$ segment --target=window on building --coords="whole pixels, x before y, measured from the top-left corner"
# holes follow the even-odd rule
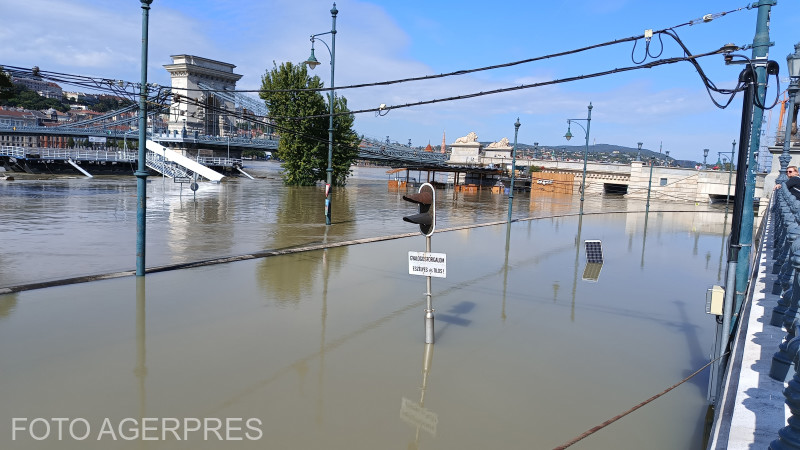
[[[668,178],[660,178],[660,186],[666,186],[668,182],[667,179]]]

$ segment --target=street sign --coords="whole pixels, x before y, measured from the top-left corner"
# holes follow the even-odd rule
[[[408,251],[409,274],[416,275],[446,278],[446,254],[442,253],[414,252]]]
[[[191,182],[191,178],[189,177],[174,177],[173,179],[174,183],[187,183]]]

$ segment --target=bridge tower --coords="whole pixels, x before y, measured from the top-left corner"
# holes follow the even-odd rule
[[[162,66],[170,73],[173,92],[184,98],[193,99],[189,102],[183,101],[171,105],[168,128],[171,134],[176,131],[180,134],[185,126],[187,133],[192,134],[196,131],[201,135],[218,136],[228,136],[235,128],[235,104],[230,100],[230,96],[217,91],[235,90],[236,82],[243,76],[232,72],[236,65],[191,55],[171,55],[173,63]],[[230,110],[230,115],[224,112]]]

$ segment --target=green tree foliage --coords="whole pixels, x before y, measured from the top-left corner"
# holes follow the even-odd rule
[[[91,106],[91,109],[98,112],[105,112],[117,110],[130,105],[134,103],[130,100],[112,96],[101,96],[99,100]]]
[[[11,79],[9,75],[3,71],[2,67],[0,67],[0,101],[5,100],[11,97],[13,93],[13,85]]]
[[[3,94],[4,96],[0,98],[0,105],[22,108],[30,110],[43,110],[51,108],[63,112],[69,111],[69,106],[55,99],[42,97],[37,92],[29,90],[20,85],[14,85],[10,90],[10,95]]]
[[[283,161],[284,173],[284,182],[289,185],[314,185],[318,181],[325,181],[327,177],[328,136],[329,118],[324,116],[330,111],[324,95],[318,92],[298,90],[321,88],[323,84],[318,76],[309,77],[306,66],[287,63],[276,65],[262,77],[262,90],[259,96],[264,100],[281,139],[276,156]],[[350,172],[350,166],[357,156],[359,139],[353,128],[354,117],[349,114],[334,117],[334,145],[332,161],[333,174],[332,181],[334,185],[344,185]],[[346,98],[336,96],[333,103],[334,113],[348,112]],[[279,92],[275,90],[292,90]]]

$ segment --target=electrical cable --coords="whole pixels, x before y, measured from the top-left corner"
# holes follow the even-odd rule
[[[394,109],[398,109],[432,104],[467,99],[533,88],[559,84],[593,78],[619,73],[642,69],[647,69],[663,65],[681,62],[722,53],[722,48],[717,50],[697,55],[686,57],[676,57],[653,61],[647,64],[611,69],[606,71],[536,83],[527,84],[499,89],[455,96],[390,106],[357,110],[353,110],[346,113],[334,113],[333,116],[348,114],[354,114],[384,112]],[[320,114],[301,117],[293,117],[277,116],[278,118],[296,120],[310,118],[329,117],[331,114]]]
[[[709,362],[699,369],[682,380],[659,393],[638,404],[626,411],[590,429],[566,443],[554,448],[554,450],[563,450],[573,445],[583,439],[597,432],[624,417],[646,405],[668,393],[691,379],[700,373],[712,364],[718,361],[730,353],[726,352]]]

